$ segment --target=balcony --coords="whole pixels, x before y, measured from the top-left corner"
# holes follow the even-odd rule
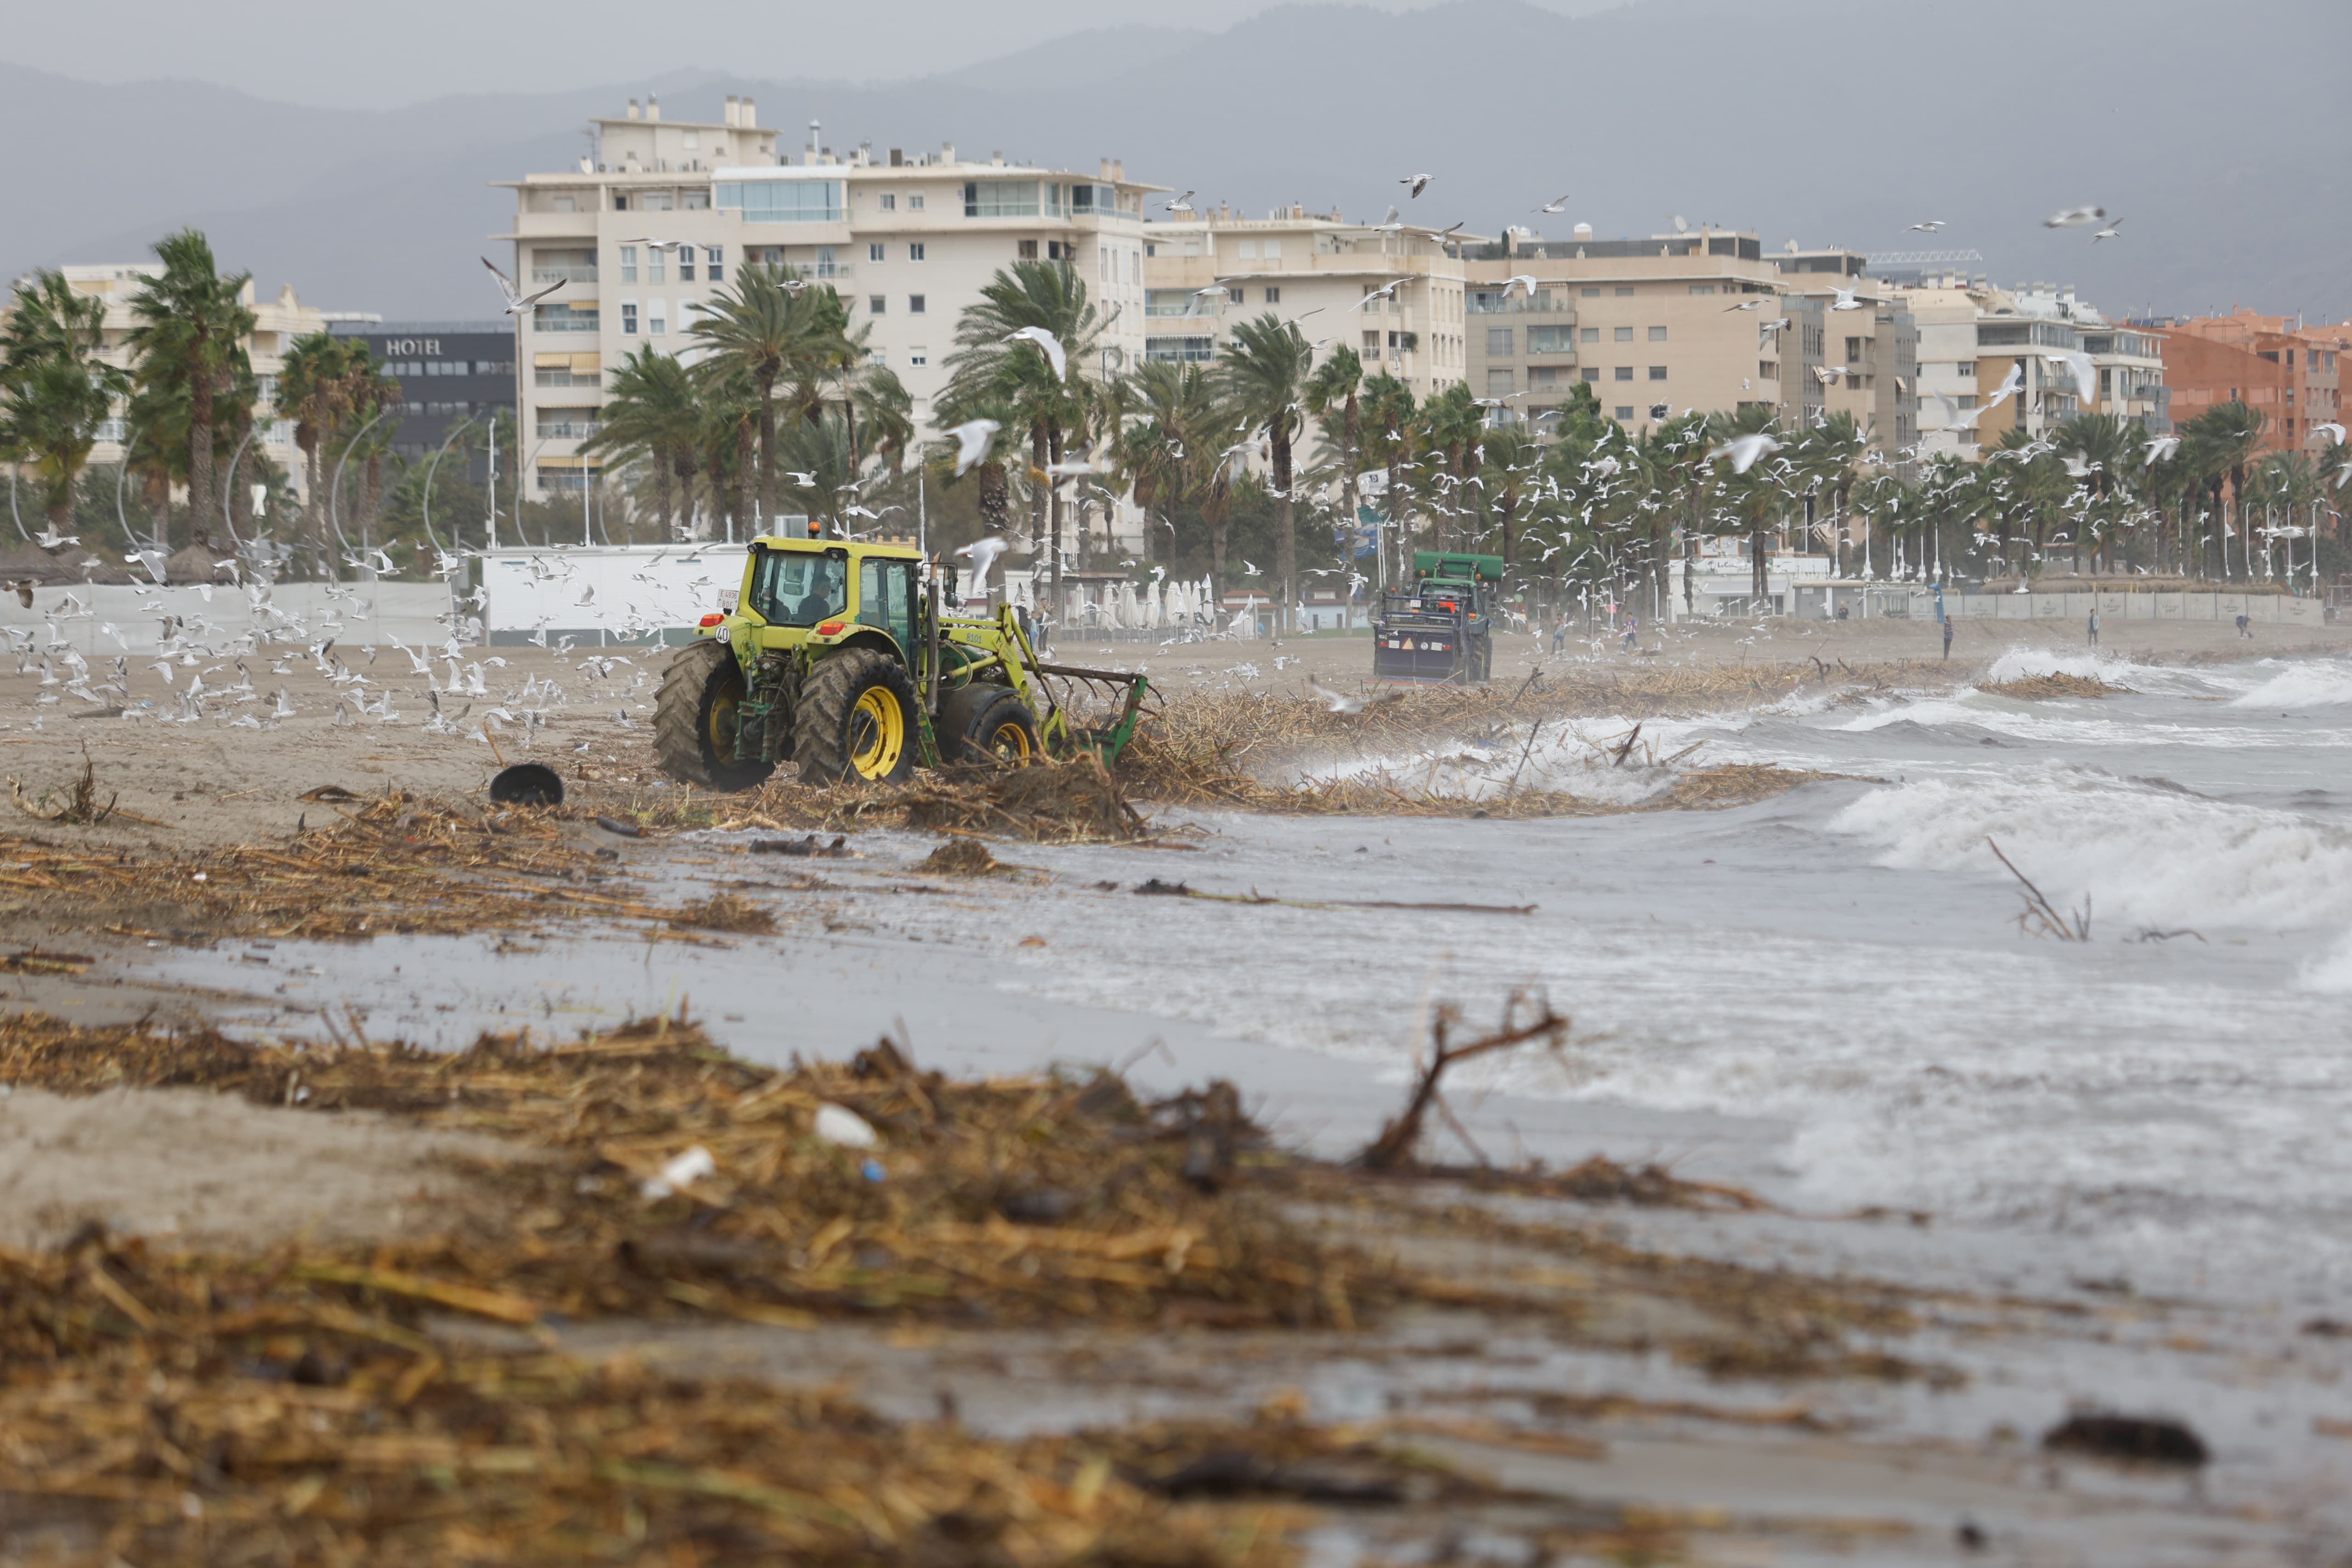
[[[536,437],[541,439],[557,439],[585,440],[596,435],[601,426],[601,422],[591,420],[568,420],[564,421],[543,421],[536,426]]]
[[[593,333],[599,331],[601,325],[600,314],[593,309],[583,310],[560,305],[538,307],[534,312],[533,327],[536,331],[561,333],[568,332]]]
[[[535,267],[531,273],[531,281],[538,286],[554,283],[596,283],[599,279],[599,268],[593,265],[563,265],[549,267]]]
[[[1466,314],[1476,315],[1537,313],[1557,313],[1568,315],[1572,319],[1574,308],[1565,295],[1556,298],[1550,289],[1539,289],[1530,295],[1516,289],[1507,298],[1501,298],[1489,291],[1471,291],[1466,294]]]

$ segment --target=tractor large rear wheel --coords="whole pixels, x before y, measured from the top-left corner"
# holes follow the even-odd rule
[[[794,720],[793,754],[802,782],[824,785],[850,778],[880,783],[899,782],[912,776],[919,751],[916,694],[910,677],[897,661],[872,648],[850,648],[824,658],[803,684]]]
[[[746,790],[762,782],[772,771],[772,763],[737,758],[737,716],[746,688],[742,673],[727,643],[707,638],[678,648],[670,658],[657,693],[655,730],[656,756],[666,773],[683,782],[726,791]]]

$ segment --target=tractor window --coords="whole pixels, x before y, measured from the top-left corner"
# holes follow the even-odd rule
[[[773,626],[809,627],[845,611],[846,599],[846,563],[844,553],[834,550],[822,554],[804,552],[762,551],[753,584],[751,608]]]
[[[869,557],[860,563],[857,622],[882,629],[896,638],[903,650],[912,647],[911,604],[912,563]]]

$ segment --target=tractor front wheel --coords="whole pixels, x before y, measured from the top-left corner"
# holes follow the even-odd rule
[[[942,697],[935,728],[943,754],[950,763],[1022,765],[1038,758],[1043,750],[1034,714],[1010,687],[979,682]]]
[[[706,638],[677,649],[667,667],[657,695],[654,738],[657,760],[665,772],[681,781],[728,792],[755,787],[768,777],[773,765],[755,759],[739,759],[737,742],[738,710],[746,690],[746,680],[727,642]]]
[[[803,684],[795,717],[793,752],[803,783],[825,784],[847,779],[892,784],[912,776],[918,754],[916,695],[910,678],[897,661],[872,648],[849,648],[823,658]]]

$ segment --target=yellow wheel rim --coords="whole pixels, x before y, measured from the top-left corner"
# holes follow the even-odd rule
[[[851,767],[859,776],[870,779],[886,777],[896,771],[906,744],[906,717],[897,699],[885,688],[877,686],[861,694],[851,713],[849,744]]]
[[[1008,721],[998,725],[987,739],[986,745],[991,753],[1000,760],[1011,763],[1024,763],[1031,759],[1034,751],[1027,729],[1017,721]]]
[[[739,682],[711,700],[706,718],[707,738],[713,757],[723,763],[734,761],[739,733],[739,703],[743,691]]]

